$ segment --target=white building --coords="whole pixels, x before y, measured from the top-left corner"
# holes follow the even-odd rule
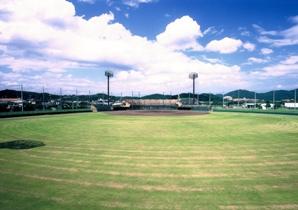
[[[267,104],[265,103],[261,103],[263,104],[260,104],[262,109],[264,110],[269,109],[273,109],[274,108],[274,104],[270,103],[270,107],[266,107]]]
[[[286,102],[284,105],[285,108],[293,109],[298,108],[298,103],[290,102]]]

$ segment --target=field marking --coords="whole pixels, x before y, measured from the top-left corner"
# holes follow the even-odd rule
[[[40,192],[36,193],[31,192],[27,190],[25,191],[17,189],[8,188],[4,189],[2,186],[0,189],[0,192],[7,193],[7,192],[11,192],[19,194],[26,197],[31,196],[35,198],[48,200],[55,201],[55,202],[65,204],[65,203],[69,203],[71,202],[67,202],[62,198],[61,197],[49,196],[47,193],[46,195],[44,194],[41,195]]]
[[[201,149],[204,148],[208,148],[216,146],[219,148],[229,148],[233,149],[235,148],[234,144],[228,142],[224,145],[212,144],[206,144],[206,143],[198,145],[199,144],[176,145],[178,146],[165,146],[164,148],[170,149],[167,151],[169,151],[173,148],[177,148],[177,147],[181,148],[185,148],[185,151],[189,151],[190,148],[197,148]],[[118,145],[113,145],[115,146],[120,147],[133,150],[143,148],[150,148],[152,152],[153,151],[164,151],[159,149],[164,145],[159,145],[154,147],[145,145],[136,145],[133,147],[129,146],[128,148],[126,144],[116,144]],[[266,147],[270,147],[271,148],[273,146],[277,148],[280,148],[280,146],[297,146],[298,142],[294,141],[296,142],[287,143],[281,142],[276,143],[271,141],[269,145],[268,142],[264,143],[260,142],[259,141],[258,146]],[[101,144],[95,143],[97,144],[89,143],[83,143],[85,144],[80,143],[76,143],[74,144],[68,144],[71,146],[86,146],[101,147],[105,147],[107,146],[107,144]],[[251,146],[255,147],[257,145],[254,143],[243,143],[239,144],[236,144],[237,148],[243,149],[244,148],[251,147]],[[140,138],[138,137],[127,137],[130,138]],[[183,138],[186,139],[194,139],[192,138]],[[111,145],[108,145],[110,148]]]
[[[74,201],[66,201],[64,198],[60,197],[49,196],[48,194],[40,194],[40,192],[37,193],[31,192],[27,190],[26,191],[17,189],[8,188],[4,189],[2,186],[0,189],[0,192],[4,193],[8,193],[9,192],[18,194],[20,196],[27,197],[31,197],[39,199],[43,199],[52,201],[56,202],[60,204],[74,204]],[[99,200],[98,203],[98,205],[106,208],[128,208],[132,206],[129,204],[113,200],[109,202],[110,201],[103,201]],[[148,206],[133,204],[134,208],[143,209],[152,209],[152,207],[148,207]],[[159,210],[166,209],[163,207],[156,207],[155,205],[154,209],[161,209]],[[172,208],[165,208],[168,209],[181,209],[179,208],[174,208],[170,207]],[[77,201],[77,204],[81,204],[80,201]]]
[[[180,163],[179,164],[175,163],[170,164],[160,163],[133,163],[109,161],[104,161],[100,163],[100,165],[107,166],[128,166],[132,168],[188,168],[192,169],[201,168],[209,168],[207,169],[216,168],[222,166],[228,167],[231,168],[235,167],[236,168],[240,166],[241,167],[245,165],[247,167],[252,167],[275,166],[296,166],[296,164],[298,168],[298,160],[288,161],[290,160],[284,161],[278,161],[272,160],[274,161],[253,162],[245,163],[227,163],[219,162],[213,163],[215,162],[209,163],[210,162],[204,163],[205,162],[201,163],[192,164],[188,163],[184,164]],[[84,163],[93,164],[91,161],[83,160],[67,159],[63,158],[47,157],[35,155],[28,155],[28,157],[31,157],[37,159],[41,159],[53,161],[59,160],[60,161],[67,161],[77,163]],[[27,162],[20,162],[19,160],[13,159],[6,159],[0,158],[0,161],[5,161],[10,162],[10,161],[27,164],[25,163]],[[79,167],[88,168],[85,166],[79,165],[81,166]]]
[[[62,154],[77,155],[90,157],[97,158],[110,158],[131,159],[140,159],[144,160],[148,159],[161,160],[231,160],[236,159],[234,160],[240,159],[253,160],[258,159],[256,155],[236,156],[223,156],[219,157],[213,156],[214,157],[199,156],[179,157],[173,157],[175,156],[170,157],[160,156],[137,156],[119,155],[99,154],[93,154],[77,152],[64,151],[38,150],[30,150],[35,152],[36,153],[43,153],[58,154]],[[283,155],[284,156],[290,156],[297,155],[298,157],[298,154],[288,154],[290,153]],[[276,157],[274,156],[262,156],[262,158],[265,157]]]
[[[183,160],[224,160],[222,161],[229,160],[257,160],[260,158],[264,159],[262,158],[290,157],[297,156],[298,158],[298,153],[288,153],[280,155],[255,155],[233,156],[229,156],[223,155],[210,157],[202,156],[177,157],[154,156],[138,156],[120,155],[98,154],[93,154],[77,152],[63,151],[40,150],[30,150],[35,152],[35,153],[56,154],[62,154],[77,155],[81,156],[90,157],[93,159],[102,158],[115,158],[122,159],[149,160],[178,160],[176,161]]]
[[[223,173],[213,172],[215,173],[209,172],[203,172],[191,174],[180,174],[158,173],[154,173],[132,172],[125,172],[113,171],[93,169],[68,167],[53,166],[41,164],[23,162],[15,161],[9,161],[21,165],[25,165],[38,167],[52,169],[61,170],[74,173],[78,173],[84,172],[82,173],[100,174],[112,176],[136,177],[140,177],[161,178],[185,179],[204,178],[221,178],[226,177],[241,178],[245,178],[254,176],[255,177],[259,177],[260,173],[257,172],[259,171],[251,171],[245,172],[246,176],[241,176],[241,174],[239,173]],[[272,172],[263,172],[260,174],[266,177],[275,177],[277,176],[282,177],[283,174],[282,174],[279,169],[278,171]],[[294,174],[298,174],[297,170],[296,169]],[[0,159],[1,162],[4,159]]]
[[[175,192],[179,193],[180,192],[202,192],[207,190],[205,189],[199,188],[183,187],[175,185],[169,185],[163,186],[159,185],[153,186],[155,185],[136,185],[113,182],[98,182],[80,181],[65,179],[46,176],[32,175],[31,174],[17,173],[9,171],[5,171],[1,170],[0,173],[1,174],[11,175],[23,177],[33,179],[49,181],[61,183],[72,184],[84,186],[88,187],[92,186],[122,190],[128,189],[135,190],[148,191]]]
[[[158,151],[152,150],[141,150],[137,148],[135,150],[129,149],[128,150],[124,149],[120,149],[100,148],[87,147],[67,146],[59,146],[47,145],[47,149],[48,148],[60,149],[60,151],[73,150],[73,149],[77,150],[92,151],[113,152],[134,153],[141,153],[166,154],[171,154],[175,155],[180,154],[190,154],[188,155],[197,154],[204,154],[209,155],[214,153],[212,152],[205,152],[203,153],[199,150],[156,150]],[[265,152],[275,152],[280,151],[280,147],[272,149],[270,146],[268,149],[264,148],[265,149],[260,148],[256,149],[248,148],[243,148],[242,152],[248,153]],[[213,151],[217,151],[217,153],[222,153],[226,155],[227,153],[227,148],[220,147],[216,148],[215,147],[211,147]],[[240,154],[234,151],[235,147],[231,147],[229,151],[229,154],[234,154],[232,155],[238,156],[235,154]],[[61,150],[61,149],[65,149],[66,150]],[[293,145],[291,145],[292,149]],[[238,146],[237,149],[239,149]],[[204,148],[199,148],[202,149]]]
[[[294,210],[298,209],[298,204],[279,204],[259,205],[253,205],[247,204],[249,205],[244,204],[240,206],[238,205],[229,205],[223,206],[225,205],[219,205],[219,208],[225,210],[239,210],[237,209],[253,210],[258,209],[263,210],[267,209],[269,210],[273,209],[282,210]]]

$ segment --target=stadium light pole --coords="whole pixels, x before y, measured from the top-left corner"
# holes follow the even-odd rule
[[[194,72],[192,72],[189,74],[189,78],[193,80],[193,104],[195,104],[195,79],[198,78],[198,73]]]
[[[108,105],[109,107],[110,99],[110,88],[109,81],[110,83],[110,78],[113,77],[113,72],[111,71],[105,71],[105,75],[107,78],[107,87],[108,101]]]

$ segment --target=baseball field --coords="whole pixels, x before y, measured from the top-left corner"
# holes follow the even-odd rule
[[[0,209],[10,210],[27,209],[53,210],[58,209],[69,210],[114,209],[298,209],[298,117],[281,115],[234,113],[213,113],[205,115],[179,116],[133,116],[113,115],[105,113],[81,113],[60,115],[25,117],[0,119]]]

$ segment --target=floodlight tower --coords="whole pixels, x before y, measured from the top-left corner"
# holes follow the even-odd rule
[[[107,87],[108,101],[108,105],[109,107],[110,99],[110,89],[109,82],[111,77],[113,77],[113,72],[111,71],[105,71],[105,75],[107,78]]]
[[[192,72],[189,74],[189,78],[193,80],[193,105],[195,102],[195,79],[198,78],[198,73],[194,72]]]

